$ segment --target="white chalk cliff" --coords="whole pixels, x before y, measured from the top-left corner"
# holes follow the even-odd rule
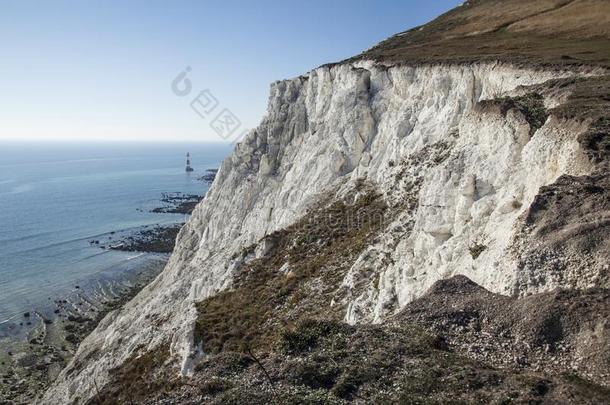
[[[548,254],[556,273],[539,266],[534,269],[518,248],[526,213],[542,187],[553,183],[562,175],[586,176],[594,169],[577,140],[588,128],[589,122],[550,115],[540,128],[531,128],[523,113],[515,109],[505,110],[481,101],[528,94],[529,87],[557,78],[602,74],[602,70],[590,68],[527,68],[496,62],[387,64],[370,60],[358,60],[318,68],[302,76],[272,84],[267,115],[223,163],[212,187],[181,232],[175,250],[164,272],[123,308],[109,314],[80,347],[74,359],[40,401],[48,404],[83,403],[109,380],[109,372],[131,356],[170,344],[170,361],[178,372],[189,375],[194,359],[205,355],[193,342],[197,302],[231,286],[233,269],[241,264],[237,254],[266,235],[296,222],[311,204],[327,197],[341,198],[364,178],[375,187],[395,214],[384,229],[351,266],[342,284],[349,290],[345,304],[345,320],[350,323],[379,322],[425,292],[436,280],[462,273],[494,293],[524,295],[563,286],[581,288],[598,285],[601,273],[607,272],[607,258],[594,253],[580,257],[564,257],[559,250]],[[545,106],[549,109],[561,103],[566,94],[543,92]],[[264,246],[259,246],[257,254],[264,255]],[[602,212],[597,220],[609,219]],[[471,250],[482,246],[475,256]],[[412,198],[414,205],[402,203]]]
[[[476,108],[480,101],[520,93],[524,87],[577,73],[568,71],[536,71],[492,63],[469,65],[385,66],[366,61],[319,68],[306,75],[272,84],[267,117],[223,163],[214,184],[180,234],[174,254],[164,272],[123,309],[110,314],[82,344],[76,356],[42,402],[64,403],[92,392],[94,382],[100,386],[108,379],[108,371],[139,350],[151,350],[169,340],[173,357],[182,361],[181,372],[188,373],[192,358],[201,354],[192,342],[196,314],[194,303],[230,286],[234,254],[273,231],[288,226],[302,216],[309,204],[327,193],[340,193],[359,179],[366,178],[380,190],[389,202],[400,201],[408,191],[399,185],[416,177],[422,180],[415,210],[406,210],[388,225],[381,239],[369,247],[353,265],[345,281],[346,286],[368,283],[361,293],[353,296],[344,318],[349,322],[376,322],[422,294],[436,280],[463,273],[490,290],[508,294],[517,291],[521,294],[553,288],[561,284],[583,287],[593,284],[605,261],[590,263],[586,274],[575,274],[570,279],[517,283],[522,277],[516,258],[510,251],[520,217],[532,202],[540,187],[554,182],[561,174],[587,175],[591,168],[576,139],[586,128],[586,123],[563,121],[550,117],[541,128],[530,135],[530,126],[518,111],[510,110],[505,117],[499,109]],[[396,175],[405,166],[398,164],[437,144],[447,156],[440,164],[422,164],[409,167],[397,184]],[[475,260],[469,250],[476,242],[487,247]],[[381,274],[378,286],[373,286],[370,268]],[[551,97],[544,101],[550,106],[559,101]],[[388,257],[392,265],[376,266]]]

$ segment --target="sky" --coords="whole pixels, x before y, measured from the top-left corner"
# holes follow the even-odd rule
[[[232,0],[214,1],[107,0],[67,1],[0,0],[0,140],[53,141],[232,141],[244,131],[257,126],[265,113],[270,83],[302,74],[320,65],[341,60],[357,54],[394,34],[424,23],[461,3],[457,0],[315,0],[306,2],[285,0],[236,1]]]

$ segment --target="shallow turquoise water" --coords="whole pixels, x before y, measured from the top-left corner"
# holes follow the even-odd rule
[[[0,323],[25,311],[34,310],[39,306],[74,289],[76,285],[100,278],[121,277],[121,273],[155,259],[153,255],[103,250],[89,245],[91,239],[99,239],[102,243],[111,237],[110,232],[156,224],[179,222],[185,219],[183,215],[155,214],[148,211],[158,205],[163,192],[206,193],[207,185],[197,179],[207,169],[218,168],[222,160],[230,151],[229,146],[220,144],[70,144],[0,143]],[[195,173],[186,174],[184,169],[186,151],[191,153]]]

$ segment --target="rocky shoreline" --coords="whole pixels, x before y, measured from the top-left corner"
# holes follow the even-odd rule
[[[163,206],[152,209],[151,212],[156,213],[161,213],[165,214],[169,213],[174,214],[185,214],[190,215],[196,206],[203,198],[203,196],[194,194],[172,193],[164,193],[161,201]]]
[[[213,183],[218,172],[218,169],[208,169],[204,175],[198,178],[198,180],[202,181],[210,185]]]
[[[89,245],[102,249],[152,254],[151,259],[124,279],[102,282],[98,281],[93,285],[75,285],[71,293],[64,297],[50,300],[44,309],[28,311],[0,326],[0,404],[28,404],[35,400],[57,376],[73,357],[80,343],[99,323],[109,312],[119,309],[130,300],[162,271],[174,247],[176,238],[184,222],[165,225],[146,226],[130,231],[114,231],[97,239],[88,240]],[[155,208],[150,212],[165,214],[169,213],[190,215],[202,196],[178,193],[165,193],[161,199],[163,206]]]
[[[74,355],[80,343],[108,313],[121,307],[130,300],[162,271],[168,259],[167,255],[159,255],[122,281],[110,282],[102,286],[75,286],[72,292],[64,297],[50,301],[46,308],[34,311],[25,312],[10,324],[4,326],[0,340],[0,404],[29,404],[53,381]],[[14,337],[9,334],[13,330],[20,336]]]
[[[162,253],[171,253],[174,249],[176,238],[184,223],[162,226],[156,226],[152,228],[148,228],[139,230],[119,241],[108,248],[115,250],[133,252]]]

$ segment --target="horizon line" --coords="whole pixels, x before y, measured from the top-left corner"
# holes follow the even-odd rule
[[[180,139],[176,140],[164,139],[81,139],[17,139],[13,138],[5,139],[0,138],[0,143],[209,143],[214,143],[228,145],[230,145],[234,142],[221,140],[198,140]]]

